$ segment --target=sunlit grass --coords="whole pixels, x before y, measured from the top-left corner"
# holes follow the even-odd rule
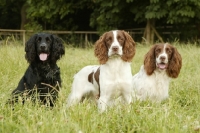
[[[169,99],[160,104],[154,104],[147,102],[135,102],[128,106],[121,106],[109,109],[108,112],[101,114],[98,113],[96,105],[90,103],[86,101],[83,103],[68,109],[66,107],[66,100],[70,91],[73,79],[73,75],[83,67],[87,65],[98,64],[97,60],[94,56],[93,49],[81,49],[69,47],[66,47],[66,54],[58,63],[61,69],[62,87],[56,107],[52,109],[47,108],[43,106],[42,107],[29,101],[24,105],[19,104],[15,106],[15,111],[9,106],[5,104],[12,91],[17,85],[20,79],[28,66],[28,64],[24,57],[24,48],[22,45],[16,44],[4,46],[0,46],[0,91],[1,89],[0,98],[0,132],[5,133],[34,133],[38,132],[43,133],[76,133],[80,132],[87,133],[105,133],[111,132],[113,133],[122,132],[169,133],[185,133],[198,131],[200,127],[200,109],[199,105],[200,101],[200,69],[199,65],[200,61],[200,48],[193,45],[183,45],[176,43],[176,47],[181,54],[183,59],[183,64],[180,75],[177,79],[173,79],[170,85]],[[137,44],[136,54],[131,65],[133,74],[139,71],[139,69],[142,64],[145,53],[149,50],[150,46],[144,46],[140,44]]]

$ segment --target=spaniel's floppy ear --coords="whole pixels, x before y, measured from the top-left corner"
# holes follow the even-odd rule
[[[36,50],[36,39],[38,35],[36,34],[34,34],[34,35],[30,37],[30,39],[26,42],[25,47],[25,53],[26,51],[25,57],[26,59],[29,63],[34,62],[36,55],[37,55]]]
[[[124,31],[122,31],[124,35],[126,40],[125,41],[124,47],[123,48],[123,52],[122,59],[127,62],[131,62],[135,54],[135,43],[131,36],[126,32]]]
[[[157,45],[154,45],[148,52],[145,56],[144,61],[144,68],[147,74],[147,75],[151,75],[156,68],[155,53],[154,54],[155,50],[155,47],[156,49]]]
[[[173,78],[177,78],[180,72],[180,70],[182,66],[182,60],[181,56],[178,51],[175,47],[171,46],[172,48],[172,56],[169,62],[169,63],[168,67],[167,72],[169,76],[169,77]]]
[[[60,59],[62,56],[63,55],[65,54],[65,48],[61,39],[55,35],[52,34],[51,36],[52,40],[52,44],[51,55],[50,54],[51,58],[51,61],[56,63],[56,61]]]
[[[105,37],[107,33],[105,33],[98,39],[100,40],[97,40],[94,47],[96,47],[94,49],[94,53],[95,55],[98,59],[100,64],[105,64],[107,62],[108,58],[108,48],[106,46],[105,41]]]

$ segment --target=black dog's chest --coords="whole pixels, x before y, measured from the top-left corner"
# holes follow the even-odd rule
[[[35,72],[37,79],[37,86],[42,86],[45,84],[49,84],[54,86],[59,78],[60,73],[59,68],[54,69],[48,68],[50,69],[37,69]],[[43,82],[43,85],[42,84]]]
[[[29,85],[27,86],[29,90],[30,89],[36,88],[38,93],[42,94],[53,93],[56,91],[54,90],[59,90],[59,86],[61,86],[61,84],[60,71],[58,67],[56,67],[53,69],[49,67],[45,66],[47,67],[37,68],[33,69],[33,75],[28,78],[29,79],[28,83]],[[35,86],[32,86],[33,85]]]
[[[60,69],[56,66],[55,66],[52,68],[48,65],[45,66],[33,67],[30,66],[28,69],[27,73],[25,75],[24,79],[26,86],[25,88],[29,89],[38,88],[36,89],[43,88],[51,88],[52,86],[56,86],[58,83],[60,86],[61,82],[60,73]]]

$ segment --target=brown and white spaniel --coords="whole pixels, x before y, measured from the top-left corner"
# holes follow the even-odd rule
[[[78,103],[84,99],[84,98],[88,97],[95,100],[98,96],[98,107],[100,112],[105,111],[107,106],[113,105],[114,101],[117,97],[122,96],[124,102],[129,104],[132,100],[131,92],[132,90],[132,76],[130,63],[135,54],[135,43],[131,36],[126,32],[122,30],[115,30],[104,33],[96,42],[94,52],[99,61],[100,65],[94,66],[87,66],[82,69],[74,76],[74,80],[72,86],[71,92],[68,98],[68,106]]]
[[[157,44],[153,46],[150,50],[145,56],[144,63],[141,67],[139,72],[133,76],[132,80],[133,82],[133,90],[135,93],[136,98],[140,100],[149,100],[155,102],[160,102],[165,99],[168,98],[168,92],[170,80],[172,78],[177,78],[180,72],[180,71],[182,64],[182,59],[176,48],[168,43],[164,43],[166,44]]]

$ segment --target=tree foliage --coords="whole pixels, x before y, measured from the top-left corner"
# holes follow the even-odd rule
[[[97,30],[102,32],[107,30],[114,29],[130,29],[140,27],[145,27],[145,23],[147,23],[154,26],[173,25],[181,24],[186,25],[196,25],[199,29],[200,34],[200,1],[198,0],[136,0],[111,0],[109,1],[101,0],[49,0],[0,0],[0,13],[1,11],[0,19],[5,21],[0,21],[0,28],[20,28],[20,12],[24,4],[27,4],[27,10],[26,8],[27,17],[29,21],[26,27],[33,28],[32,25],[35,25],[37,27],[42,27],[42,29],[61,30]],[[152,22],[152,24],[147,22]]]
[[[19,30],[20,26],[20,11],[23,4],[24,0],[0,0],[0,28],[7,28],[14,29],[18,28]]]
[[[169,0],[166,2],[167,6],[171,9],[170,10],[167,17],[167,23],[172,23],[170,24],[179,23],[185,23],[190,22],[194,20],[198,20],[199,22],[200,18],[200,1],[194,0]]]
[[[89,0],[83,0],[79,1],[69,0],[68,1],[64,0],[58,0],[60,1],[55,0],[51,0],[47,1],[43,0],[28,0],[27,2],[29,6],[29,9],[27,10],[29,19],[32,19],[32,21],[38,20],[47,23],[45,24],[49,23],[51,26],[57,24],[55,23],[59,23],[64,24],[62,23],[63,21],[66,25],[66,28],[63,29],[77,30],[77,26],[75,22],[74,24],[74,21],[78,15],[82,13],[80,11],[86,12],[84,11],[85,9],[87,13],[86,15],[87,17],[88,13],[87,11],[93,7],[93,3]],[[54,29],[57,27],[53,27]],[[85,18],[88,19],[90,18]]]

